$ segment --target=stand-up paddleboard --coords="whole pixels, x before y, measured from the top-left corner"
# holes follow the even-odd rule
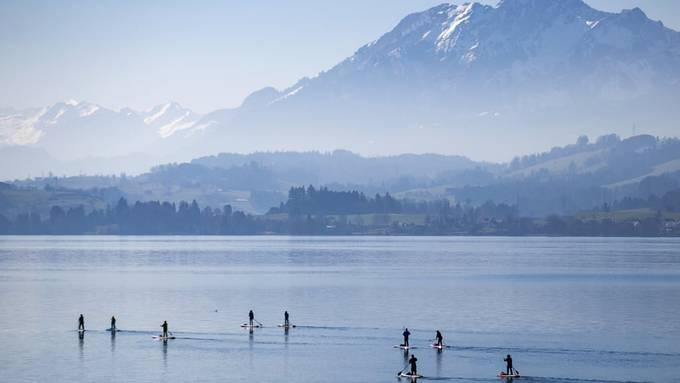
[[[296,325],[289,325],[279,324],[278,327],[286,329],[295,328],[296,328]]]
[[[158,336],[154,336],[151,338],[158,340],[163,340],[161,341],[176,339],[176,337],[174,336],[164,336],[160,335]]]
[[[117,329],[107,328],[106,331],[110,332],[114,331],[112,332],[120,332],[123,330]]]
[[[243,324],[242,323],[241,328],[250,328],[248,329],[256,328],[260,328],[263,326],[259,325],[255,324],[256,325]]]
[[[408,378],[414,380],[420,378],[424,377],[423,376],[418,374],[404,373],[403,372],[398,374],[398,377],[403,378]]]
[[[79,329],[78,331],[79,333],[83,333],[87,330],[83,329]]]
[[[399,344],[401,345],[396,345],[392,347],[397,348],[404,350],[414,349],[417,347],[413,346],[407,346],[403,344]]]
[[[499,377],[502,378],[519,378],[520,376],[520,374],[516,372],[512,374],[508,374],[505,372],[501,371],[499,374]]]
[[[431,344],[431,347],[437,349],[441,350],[447,347],[447,346],[442,344],[442,345],[437,344],[435,343],[436,344]]]

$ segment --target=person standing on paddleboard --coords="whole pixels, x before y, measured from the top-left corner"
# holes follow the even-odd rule
[[[254,325],[254,313],[251,309],[249,312],[249,326],[253,327]]]
[[[406,327],[403,333],[404,341],[403,346],[405,347],[409,347],[409,337],[411,333],[409,331]]]
[[[436,332],[436,345],[439,347],[443,347],[443,337],[440,331],[438,329]]]
[[[168,338],[168,326],[167,321],[164,321],[162,325],[159,327],[162,327],[162,337],[164,338]]]
[[[111,332],[116,331],[116,320],[115,316],[112,316],[111,319]]]
[[[285,327],[289,327],[290,326],[289,321],[289,314],[286,310],[284,313],[284,325]]]
[[[412,354],[408,362],[410,365],[410,375],[414,376],[417,375],[417,367],[416,362],[417,364],[417,358]]]
[[[85,331],[84,321],[84,317],[83,314],[80,314],[78,321],[78,328],[79,332],[80,330]]]
[[[512,375],[513,373],[513,364],[512,359],[510,354],[508,354],[504,360],[506,363],[506,374],[508,375]]]

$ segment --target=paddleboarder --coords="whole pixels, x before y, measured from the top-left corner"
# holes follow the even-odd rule
[[[162,329],[162,337],[164,338],[168,338],[168,326],[167,321],[164,321],[162,325],[160,326]]]
[[[251,309],[249,312],[249,323],[250,327],[253,327],[254,325],[254,313]]]
[[[289,321],[289,314],[286,310],[284,313],[284,327],[288,327],[290,326]]]
[[[440,331],[438,329],[436,332],[436,345],[439,347],[443,347],[443,337]]]
[[[407,327],[404,331],[402,334],[404,339],[403,347],[409,347],[409,337],[411,334]]]
[[[83,314],[80,314],[78,321],[78,328],[79,332],[80,330],[85,331],[84,321],[84,317]]]
[[[417,375],[417,367],[416,362],[417,364],[417,358],[412,354],[408,362],[410,365],[410,375],[413,376]]]
[[[513,368],[513,364],[511,355],[509,353],[504,360],[505,363],[506,361],[506,374],[508,375],[512,375],[514,370]]]
[[[116,331],[116,320],[115,316],[112,316],[111,319],[111,331],[114,332]]]

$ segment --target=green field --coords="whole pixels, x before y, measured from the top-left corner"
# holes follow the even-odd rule
[[[657,215],[657,211],[653,209],[644,208],[640,209],[623,210],[608,212],[585,212],[577,214],[576,217],[582,220],[604,220],[609,219],[618,222],[637,220],[642,220],[655,217]],[[674,212],[662,211],[661,215],[663,219],[673,219],[677,220],[680,219],[680,212]]]
[[[92,195],[82,191],[68,190],[21,189],[10,189],[0,191],[0,213],[8,217],[13,217],[21,213],[37,213],[44,217],[48,216],[52,206],[60,206],[65,209],[82,205],[88,211],[99,209],[105,209],[107,206],[107,202],[98,197]]]

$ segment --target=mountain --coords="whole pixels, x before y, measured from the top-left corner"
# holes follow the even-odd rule
[[[473,158],[506,159],[519,151],[534,151],[537,145],[548,147],[583,133],[598,135],[613,132],[626,134],[635,123],[655,135],[674,135],[680,113],[673,105],[680,96],[680,34],[650,19],[638,8],[614,14],[595,10],[580,0],[504,0],[494,7],[474,3],[459,5],[444,4],[406,17],[392,30],[332,68],[312,78],[305,78],[281,92],[267,91],[264,101],[230,114],[226,120],[213,122],[210,141],[248,151],[286,147],[300,149],[329,149],[341,147],[365,153],[429,151],[444,153],[456,152]]]
[[[51,158],[43,161],[44,167],[28,166],[21,161],[22,165],[14,169],[3,169],[1,177],[9,178],[42,172],[69,173],[84,171],[89,173],[142,172],[163,161],[190,159],[180,155],[186,143],[182,138],[191,133],[201,116],[175,102],[159,105],[146,111],[137,111],[127,108],[117,111],[111,110],[92,103],[69,100],[46,107],[21,110],[7,108],[0,110],[0,157],[11,159],[16,158],[14,162],[20,163],[19,159],[28,150],[41,151],[38,159]],[[29,169],[21,174],[18,169]]]
[[[147,111],[122,110],[115,111],[87,102],[62,102],[48,107],[24,110],[0,109],[0,143],[5,146],[27,145],[46,150],[48,154],[62,161],[81,161],[79,168],[90,168],[92,157],[120,158],[143,153],[157,163],[186,160],[216,153],[292,150],[303,151],[331,151],[341,148],[368,155],[382,155],[402,153],[453,153],[476,159],[506,161],[516,154],[554,146],[585,133],[594,137],[610,133],[628,136],[631,127],[658,136],[675,136],[680,115],[680,33],[648,18],[640,8],[613,13],[596,10],[580,0],[502,0],[495,7],[476,3],[444,4],[406,16],[391,31],[358,49],[353,55],[315,76],[302,79],[284,90],[267,87],[250,94],[238,108],[222,109],[201,116],[175,103],[161,104]],[[146,161],[134,169],[149,169]],[[109,168],[101,167],[98,172],[111,172]]]
[[[201,116],[175,102],[159,105],[147,111],[138,114],[143,120],[144,124],[155,130],[161,137],[166,138],[178,133],[185,133],[195,127],[196,123],[200,120]],[[130,110],[129,113],[135,113]]]

